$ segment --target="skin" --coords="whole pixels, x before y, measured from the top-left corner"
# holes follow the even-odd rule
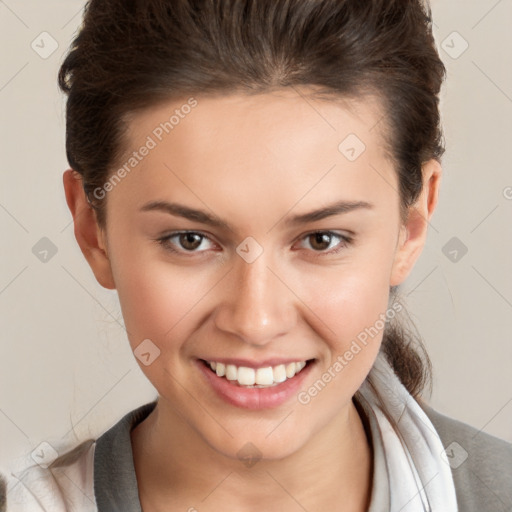
[[[372,452],[352,397],[366,377],[378,353],[382,338],[381,330],[320,393],[304,406],[294,397],[280,407],[252,412],[226,403],[204,382],[194,363],[197,358],[236,357],[258,360],[273,357],[316,358],[315,364],[302,389],[307,389],[343,354],[361,331],[371,326],[388,307],[389,287],[404,282],[425,245],[428,223],[437,203],[442,168],[434,159],[423,165],[424,188],[405,225],[400,224],[398,182],[392,162],[386,157],[380,132],[382,114],[377,101],[329,102],[304,98],[292,89],[277,93],[246,96],[196,97],[198,104],[107,196],[107,227],[102,231],[85,198],[79,177],[70,169],[63,174],[66,198],[75,223],[75,236],[100,285],[117,290],[132,350],[148,337],[160,350],[160,356],[147,366],[137,362],[160,396],[155,411],[131,433],[140,498],[144,510],[257,511],[367,510],[371,492]],[[154,128],[185,101],[172,101],[138,113],[130,122],[127,138],[127,155],[141,146]],[[218,228],[157,211],[141,212],[140,207],[152,200],[173,201],[213,214],[229,223],[230,229]],[[369,202],[372,209],[358,209],[305,224],[286,225],[289,216],[316,210],[338,200]],[[190,230],[206,236],[191,255],[175,236],[170,244],[178,253],[168,251],[154,240],[178,230]],[[349,133],[357,134],[367,149],[352,163],[337,148]],[[254,238],[264,251],[253,263],[247,263],[235,250],[248,235]],[[236,455],[248,441],[256,446],[263,458],[249,468]],[[318,230],[353,236],[353,242],[345,246],[335,234],[323,246],[307,235]]]

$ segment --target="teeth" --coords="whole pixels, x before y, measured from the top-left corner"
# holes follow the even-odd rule
[[[274,382],[279,383],[284,382],[287,378],[286,372],[286,368],[284,364],[282,364],[275,367],[273,367],[273,378]]]
[[[294,376],[296,371],[296,363],[290,363],[286,365],[286,370],[285,368],[287,378],[290,378]]]
[[[254,385],[255,383],[255,370],[251,368],[245,367],[239,367],[238,370],[237,379],[239,384],[242,385]]]
[[[255,380],[256,384],[261,385],[270,385],[274,383],[273,378],[273,371],[272,367],[265,367],[263,368],[258,368],[256,371]]]
[[[216,363],[216,367],[215,369],[217,376],[221,377],[225,375],[225,365],[222,363]]]
[[[225,375],[228,380],[237,380],[237,367],[234,365],[230,364],[226,366],[226,373]],[[211,364],[215,365],[216,363],[214,362],[209,364],[211,365]]]
[[[282,364],[272,367],[264,367],[256,369],[245,367],[240,367],[230,364],[226,365],[222,363],[213,361],[208,361],[209,367],[220,377],[224,377],[230,381],[236,381],[240,386],[259,387],[268,387],[281,383],[299,373],[306,365],[306,361],[293,362],[286,365]]]

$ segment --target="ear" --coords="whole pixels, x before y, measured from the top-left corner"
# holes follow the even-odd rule
[[[110,262],[107,251],[106,238],[106,234],[98,225],[95,212],[87,199],[83,188],[81,176],[74,169],[69,169],[63,173],[63,182],[67,204],[73,217],[75,237],[98,282],[104,287],[108,289],[115,289],[115,285],[111,269]]]
[[[423,186],[422,191],[415,204],[410,206],[408,218],[405,224],[401,226],[400,234],[391,273],[390,286],[395,286],[400,284],[407,278],[420,255],[423,249],[427,237],[428,223],[432,216],[437,205],[442,172],[441,164],[437,160],[433,159],[423,165],[422,171],[423,175]]]

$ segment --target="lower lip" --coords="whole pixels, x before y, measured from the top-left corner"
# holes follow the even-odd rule
[[[240,386],[233,384],[224,377],[219,377],[201,360],[197,360],[198,367],[217,394],[224,400],[232,405],[242,408],[254,410],[273,408],[277,407],[289,400],[292,396],[296,395],[302,384],[314,365],[314,361],[310,361],[300,372],[293,377],[275,386],[264,388],[251,388]]]

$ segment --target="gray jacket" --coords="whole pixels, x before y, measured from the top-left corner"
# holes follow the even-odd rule
[[[446,450],[449,458],[456,491],[459,512],[512,512],[512,444],[478,430],[473,427],[454,419],[445,416],[423,403],[419,403],[436,429]]]

